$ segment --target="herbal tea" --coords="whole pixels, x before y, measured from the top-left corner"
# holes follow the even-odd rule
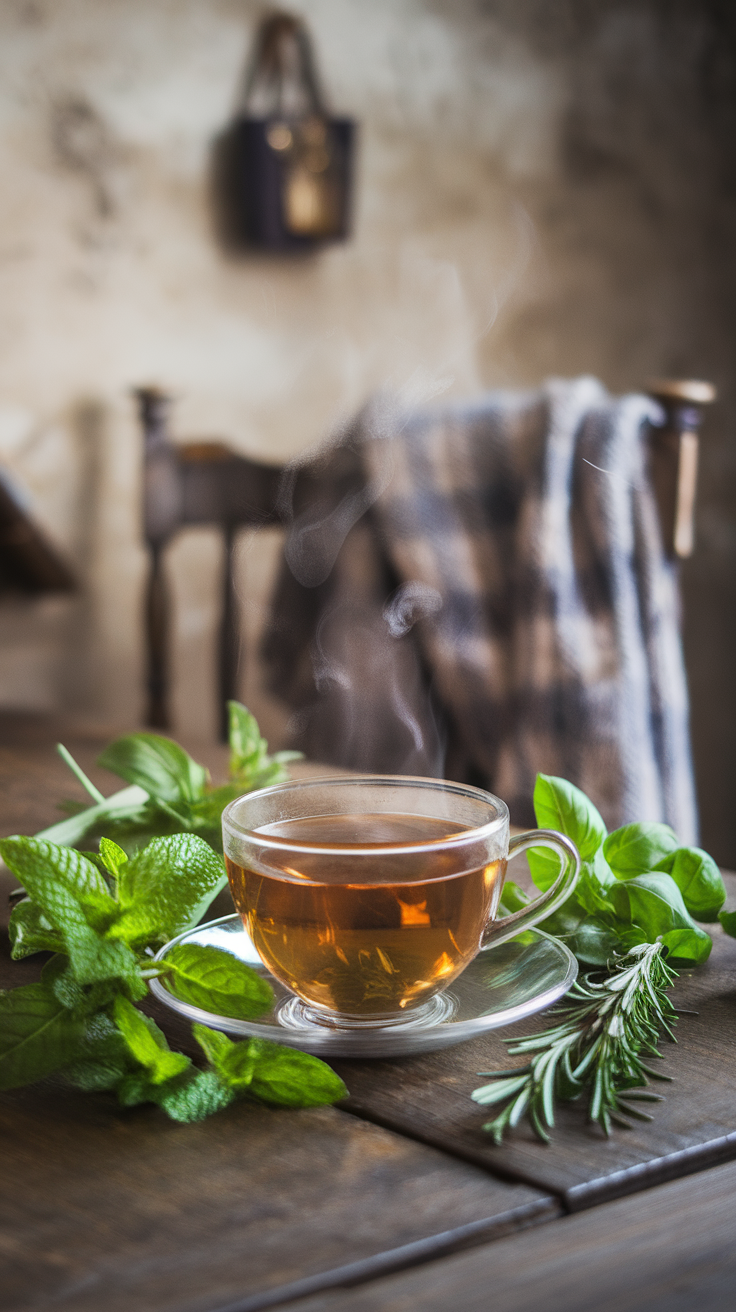
[[[232,896],[260,957],[274,975],[309,1004],[358,1018],[400,1013],[444,988],[478,953],[482,933],[495,909],[505,871],[505,859],[467,869],[467,846],[440,846],[444,840],[467,832],[467,827],[452,821],[418,815],[374,813],[289,819],[257,828],[256,834],[320,847],[329,853],[329,883],[325,878],[325,853],[282,849],[261,849],[261,871],[249,870],[226,856]],[[335,872],[335,850],[346,850],[345,866]],[[351,863],[350,848],[361,849],[360,862]],[[365,852],[375,847],[375,859]],[[394,851],[378,850],[392,844]]]

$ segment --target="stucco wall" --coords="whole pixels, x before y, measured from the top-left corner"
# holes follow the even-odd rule
[[[538,381],[548,374],[596,373],[614,390],[634,389],[651,373],[708,377],[718,384],[723,399],[706,425],[696,558],[684,570],[686,629],[705,838],[722,859],[736,862],[736,833],[727,775],[734,764],[734,559],[733,232],[734,32],[730,7],[716,3],[603,0],[553,5],[537,0],[303,0],[290,6],[309,18],[334,106],[360,118],[361,146],[354,240],[305,261],[228,256],[215,242],[207,183],[212,140],[229,119],[260,5],[231,0],[3,0],[0,11],[0,459],[32,494],[38,516],[75,561],[86,583],[82,597],[1,606],[0,705],[66,707],[111,723],[133,723],[141,711],[141,553],[138,519],[140,444],[129,388],[151,380],[175,393],[177,434],[222,436],[247,453],[281,460],[309,446],[383,384],[420,398]],[[217,542],[200,532],[178,543],[171,557],[178,607],[176,714],[178,731],[196,739],[214,732],[211,661]],[[243,585],[249,634],[257,628],[277,544],[270,534],[242,542]],[[276,734],[279,711],[262,700],[253,668],[244,692]]]

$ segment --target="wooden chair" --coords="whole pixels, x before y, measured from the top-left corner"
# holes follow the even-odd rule
[[[227,700],[237,697],[240,620],[234,573],[234,550],[238,529],[281,522],[277,501],[282,466],[253,461],[235,453],[220,441],[171,442],[168,430],[169,397],[153,387],[136,390],[144,439],[144,530],[149,559],[146,611],[148,700],[146,722],[151,727],[169,729],[169,656],[170,606],[164,566],[165,548],[174,536],[189,525],[218,525],[223,535],[225,551],[218,663],[220,727],[223,740],[227,734]],[[665,424],[650,430],[650,469],[667,549],[673,558],[686,558],[693,550],[693,516],[697,478],[698,434],[704,407],[715,400],[715,389],[706,382],[690,380],[650,380],[647,390],[664,408]]]
[[[170,398],[154,388],[141,388],[136,391],[144,437],[144,532],[149,555],[149,570],[146,603],[148,726],[169,729],[169,651],[170,605],[164,566],[165,547],[178,532],[190,525],[217,525],[222,531],[225,551],[218,661],[220,729],[224,741],[227,736],[227,701],[237,697],[240,622],[234,572],[234,555],[237,530],[243,527],[255,527],[278,521],[276,502],[282,467],[252,461],[231,451],[219,441],[171,442],[167,424]]]

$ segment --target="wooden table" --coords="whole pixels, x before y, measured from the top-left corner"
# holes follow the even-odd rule
[[[677,1047],[665,1046],[666,1070],[676,1078],[650,1124],[605,1140],[574,1104],[563,1109],[552,1145],[544,1147],[524,1128],[497,1149],[480,1129],[485,1113],[469,1100],[480,1070],[513,1064],[497,1034],[433,1055],[390,1061],[337,1063],[352,1096],[341,1108],[287,1111],[236,1104],[200,1125],[178,1126],[152,1106],[123,1112],[108,1095],[82,1095],[52,1082],[0,1095],[0,1308],[127,1312],[249,1312],[283,1305],[297,1312],[409,1312],[413,1309],[596,1312],[723,1312],[736,1304],[736,944],[717,930],[710,963],[679,978],[675,1002],[701,1014],[680,1017]],[[53,729],[41,722],[0,720],[1,832],[33,832],[56,819],[55,801],[79,792],[52,750]],[[104,792],[118,782],[93,767],[101,735],[74,732],[65,740]],[[11,986],[37,977],[38,962],[11,963],[3,928],[0,985]],[[184,1024],[162,1010],[156,1014],[173,1039],[187,1041]],[[215,748],[206,763],[222,772],[224,756]]]

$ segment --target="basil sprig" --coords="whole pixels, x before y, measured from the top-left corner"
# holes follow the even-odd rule
[[[0,853],[28,895],[14,907],[9,928],[15,960],[43,950],[55,953],[43,968],[40,982],[0,993],[0,1089],[10,1089],[56,1074],[83,1090],[114,1091],[123,1107],[152,1101],[178,1121],[197,1121],[240,1097],[291,1107],[333,1103],[346,1095],[345,1086],[336,1074],[318,1058],[254,1038],[235,1043],[201,1025],[193,1028],[207,1065],[201,1070],[185,1054],[172,1051],[159,1027],[133,1004],[146,996],[148,978],[163,973],[174,994],[209,1011],[250,1020],[266,1012],[274,1001],[271,986],[242,961],[212,946],[176,945],[160,962],[153,961],[152,950],[198,922],[226,879],[222,858],[197,834],[182,833],[155,839],[131,856],[108,837],[101,840],[99,854],[78,852],[42,838],[13,837],[0,841]],[[198,777],[190,775],[192,792],[199,788]]]
[[[680,846],[672,828],[660,823],[631,823],[608,834],[599,811],[580,789],[561,778],[538,774],[534,792],[535,815],[540,827],[560,830],[572,839],[581,854],[581,871],[578,884],[563,906],[543,923],[545,930],[566,940],[577,957],[588,965],[603,966],[617,953],[627,952],[639,944],[651,944],[660,939],[670,957],[692,965],[707,960],[713,940],[696,921],[716,921],[726,896],[719,869],[711,857],[700,849]],[[547,849],[533,849],[527,854],[532,877],[539,890],[547,889],[558,875],[558,861]],[[529,901],[521,889],[507,881],[503,896],[505,909],[515,910]],[[720,913],[725,931],[736,933],[736,913]],[[735,923],[730,930],[729,914]]]

